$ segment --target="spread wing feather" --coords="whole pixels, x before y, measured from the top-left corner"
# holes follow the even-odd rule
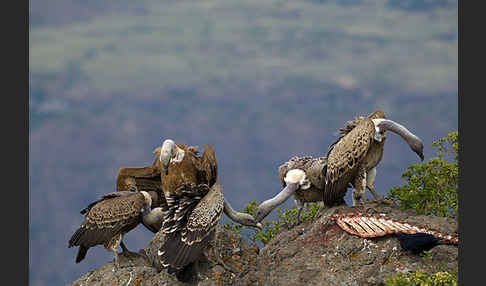
[[[120,168],[117,174],[116,179],[117,191],[154,191],[161,192],[162,188],[161,183],[160,168],[157,168],[153,165],[143,167],[126,167]]]
[[[147,166],[141,167],[123,167],[119,169],[116,178],[117,191],[154,191],[161,192],[161,172],[160,163],[159,156],[160,158],[161,147],[157,147],[153,152],[154,156],[154,160],[152,164]]]
[[[165,211],[166,213],[163,226],[163,231],[167,234],[167,239],[163,246],[159,249],[160,253],[160,259],[163,265],[178,269],[189,264],[199,258],[207,242],[211,240],[211,235],[214,229],[222,215],[223,205],[224,200],[221,191],[221,186],[217,183],[211,189],[205,184],[196,185],[194,184],[186,184],[182,186],[168,198],[168,207]]]
[[[116,178],[117,192],[128,191],[146,191],[152,196],[152,208],[154,208],[167,205],[162,191],[161,174],[160,163],[159,156],[160,158],[161,147],[157,147],[153,152],[155,155],[154,161],[151,165],[143,167],[124,167],[119,169]],[[161,223],[157,226],[147,224],[142,221],[142,224],[153,233],[157,233],[160,229]]]
[[[204,150],[202,156],[200,165],[198,167],[199,170],[205,173],[207,182],[208,182],[210,187],[214,185],[216,183],[217,179],[217,165],[216,156],[214,151],[212,147],[208,144],[204,145]]]
[[[182,240],[186,243],[190,245],[197,242],[201,242],[206,236],[213,231],[221,218],[222,217],[224,201],[223,195],[221,191],[221,185],[215,184],[208,193],[197,205],[189,216],[186,228],[182,233]]]
[[[185,184],[180,187],[167,198],[167,208],[164,209],[165,213],[163,225],[163,231],[166,233],[173,233],[182,230],[185,226],[191,213],[204,196],[209,192],[209,187],[205,184],[196,185],[191,183]]]
[[[323,198],[326,205],[333,205],[338,198],[342,197],[342,193],[346,191],[347,185],[356,172],[360,162],[364,159],[372,142],[375,130],[372,120],[368,118],[364,118],[348,133],[340,138],[336,142],[331,145],[327,154],[327,164],[326,185]]]
[[[221,187],[217,183],[217,165],[215,153],[211,146],[206,143],[202,155],[198,156],[197,146],[186,146],[182,144],[177,144],[179,148],[184,150],[185,154],[181,162],[170,165],[168,175],[162,172],[163,188],[167,204],[163,209],[165,213],[162,229],[166,236],[166,240],[159,250],[159,257],[162,265],[177,269],[185,267],[200,258],[202,252],[214,235],[214,228],[222,216],[224,200],[221,191]]]

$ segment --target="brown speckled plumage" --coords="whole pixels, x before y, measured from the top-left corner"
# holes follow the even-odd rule
[[[168,173],[162,172],[161,178],[162,182],[162,187],[168,206],[164,220],[163,230],[167,235],[167,239],[164,245],[159,249],[159,256],[163,265],[168,266],[170,271],[183,272],[185,267],[189,267],[193,263],[200,259],[214,237],[214,230],[222,215],[224,199],[219,184],[215,184],[217,180],[217,165],[215,153],[209,144],[205,146],[201,157],[195,147],[187,147],[183,144],[176,145],[185,152],[181,162],[173,161],[169,163]]]
[[[305,203],[316,202],[323,202],[323,195],[325,188],[325,182],[327,170],[327,157],[322,157],[314,158],[310,156],[304,156],[302,157],[293,157],[278,168],[278,174],[283,187],[287,186],[285,179],[289,171],[297,169],[304,171],[306,179],[310,182],[310,186],[306,188],[299,187],[293,194],[298,212],[298,221],[300,221],[300,214],[305,204]],[[335,204],[344,204],[344,198],[345,192],[341,192],[341,199],[337,198],[332,202]],[[324,206],[330,207],[333,205],[328,205],[324,204]]]
[[[375,200],[380,198],[374,188],[374,179],[376,175],[376,167],[381,160],[384,152],[385,135],[381,141],[374,140],[376,129],[372,119],[386,119],[385,113],[381,110],[376,110],[366,117],[359,116],[352,120],[346,122],[344,127],[338,130],[341,136],[330,146],[326,155],[328,159],[328,163],[326,179],[326,190],[323,197],[326,204],[331,204],[336,201],[346,193],[346,186],[351,183],[354,187],[353,194],[353,205],[362,200],[366,200],[365,195],[365,189],[369,188]]]
[[[310,202],[315,202],[322,201],[322,193],[324,189],[327,166],[327,160],[325,157],[313,158],[309,156],[305,156],[301,157],[293,157],[278,168],[278,174],[283,187],[286,187],[285,177],[288,171],[295,169],[300,169],[304,171],[311,184],[310,188],[305,190],[299,189],[294,193],[294,198],[303,203]]]
[[[354,184],[354,180],[360,169],[364,167],[363,162],[368,166],[367,157],[369,149],[373,142],[375,127],[371,119],[365,118],[359,122],[356,126],[332,146],[327,155],[328,161],[326,179],[326,185],[323,200],[326,205],[333,205],[337,200],[343,196],[342,192],[346,192],[346,187],[350,182]]]
[[[76,260],[77,263],[84,259],[86,253],[89,248],[97,245],[104,245],[107,250],[115,250],[121,240],[121,236],[136,227],[142,220],[142,213],[145,208],[150,208],[145,199],[144,195],[139,192],[114,192],[103,196],[102,198],[92,203],[86,208],[81,211],[81,214],[85,214],[85,218],[81,225],[72,236],[67,247],[80,246]]]
[[[366,117],[360,116],[347,122],[339,131],[342,135],[333,143],[329,147],[325,157],[313,158],[308,156],[302,157],[294,157],[280,166],[278,171],[280,180],[284,188],[275,196],[262,202],[258,207],[255,218],[258,222],[264,218],[277,206],[284,202],[289,196],[293,195],[298,209],[298,217],[305,202],[321,202],[328,207],[345,203],[344,198],[349,186],[354,187],[353,194],[353,206],[361,200],[365,200],[364,192],[367,187],[376,199],[380,199],[373,186],[376,173],[376,167],[382,158],[386,136],[383,134],[388,130],[401,136],[409,145],[412,150],[423,160],[423,144],[421,140],[403,126],[391,120],[386,119],[383,111],[377,110]]]
[[[197,185],[191,184],[185,184],[178,189],[177,194],[171,195],[171,205],[168,210],[166,216],[163,230],[166,234],[168,238],[166,243],[160,249],[159,256],[163,265],[168,266],[170,269],[179,270],[201,258],[204,253],[210,246],[215,234],[215,229],[222,216],[224,199],[221,190],[221,185],[215,184],[210,188],[204,184]]]
[[[209,191],[199,202],[188,218],[186,228],[182,233],[183,241],[190,245],[201,242],[209,233],[213,232],[222,216],[224,199],[221,190],[221,185],[215,183]]]
[[[177,144],[177,146],[186,152],[181,162],[171,162],[169,166],[168,174],[161,173],[162,188],[166,198],[178,188],[184,184],[190,183],[199,184],[206,184],[210,187],[217,181],[217,165],[215,153],[211,146],[206,144],[202,156],[198,156],[198,152],[194,152],[194,146],[187,147],[183,144]]]

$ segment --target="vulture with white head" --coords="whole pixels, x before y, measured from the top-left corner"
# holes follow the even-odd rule
[[[215,229],[224,212],[233,220],[243,225],[261,228],[261,224],[257,222],[250,214],[235,212],[225,200],[221,189],[221,185],[217,183],[217,165],[215,153],[211,146],[206,143],[201,157],[195,146],[187,147],[183,144],[176,144],[172,139],[168,139],[163,142],[161,150],[160,159],[162,169],[161,176],[162,189],[167,203],[162,229],[167,239],[158,252],[162,265],[169,268],[170,273],[176,273],[177,278],[182,281],[188,281],[195,278],[197,271],[198,261],[204,257],[206,251],[212,250],[211,244],[215,236]]]
[[[259,205],[255,217],[257,221],[261,221],[275,208],[284,202],[293,194],[298,210],[298,219],[305,203],[312,202],[318,202],[328,207],[345,203],[344,198],[348,188],[354,186],[353,197],[353,207],[361,199],[365,200],[364,192],[366,188],[370,189],[375,199],[380,199],[373,186],[376,173],[376,168],[382,157],[385,138],[384,132],[388,130],[398,134],[408,143],[411,148],[423,161],[423,145],[421,140],[403,126],[393,121],[386,119],[383,111],[378,110],[365,117],[361,116],[347,122],[344,127],[338,131],[343,135],[329,147],[325,157],[313,158],[309,156],[299,157],[293,157],[278,168],[278,173],[284,189],[274,197],[265,201]]]

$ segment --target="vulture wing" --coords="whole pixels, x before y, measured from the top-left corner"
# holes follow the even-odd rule
[[[188,219],[186,230],[182,232],[182,240],[189,245],[203,241],[215,228],[222,216],[224,200],[220,184],[215,184],[206,195],[197,205],[191,213]]]
[[[371,145],[375,131],[375,127],[371,119],[365,118],[355,127],[331,146],[327,154],[327,164],[326,185],[323,200],[326,205],[332,205],[340,199],[345,191],[348,184],[357,171],[360,163],[366,155]]]
[[[135,227],[141,220],[141,211],[145,201],[143,195],[139,193],[130,192],[130,194],[126,195],[115,196],[111,194],[95,203],[87,212],[85,219],[81,225],[71,238],[69,242],[69,247],[78,246],[90,247],[108,242],[114,236],[122,232],[128,231]]]
[[[204,175],[205,173],[205,178],[204,178],[210,187],[214,185],[216,183],[217,179],[217,165],[216,156],[214,151],[212,147],[208,144],[204,145],[204,149],[200,163],[198,167],[199,171],[203,172]]]
[[[222,216],[224,200],[221,191],[221,185],[215,184],[211,189],[205,184],[196,185],[194,184],[186,184],[179,189],[175,195],[171,197],[169,201],[175,202],[170,204],[164,223],[163,229],[167,236],[166,243],[160,248],[159,253],[161,261],[164,266],[169,266],[174,269],[179,269],[198,259],[211,239],[214,229]]]
[[[151,165],[143,167],[126,167],[120,168],[116,176],[117,191],[155,191],[161,194],[162,187],[161,186],[161,178],[160,159],[159,161],[161,147],[157,147],[153,152],[155,155],[154,161]]]

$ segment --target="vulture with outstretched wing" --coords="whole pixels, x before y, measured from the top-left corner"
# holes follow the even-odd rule
[[[215,153],[211,146],[206,144],[201,157],[195,147],[187,147],[183,144],[177,144],[169,138],[163,142],[160,155],[160,159],[162,170],[161,176],[162,188],[167,204],[162,229],[166,235],[166,240],[158,252],[162,265],[168,267],[170,273],[175,273],[180,281],[190,281],[197,272],[197,263],[204,255],[206,251],[211,249],[211,243],[215,235],[215,229],[224,211],[233,220],[241,224],[261,228],[261,224],[257,223],[252,216],[248,214],[235,212],[225,200],[221,190],[221,185],[217,183],[217,165]]]
[[[119,169],[116,178],[116,189],[118,192],[123,191],[129,191],[133,192],[140,191],[146,191],[152,198],[152,210],[154,214],[158,212],[158,216],[151,216],[154,218],[142,223],[148,229],[154,233],[156,233],[161,229],[163,216],[162,209],[166,209],[167,205],[162,189],[161,181],[160,154],[161,147],[157,147],[153,152],[155,155],[154,162],[150,165],[142,167],[123,167]],[[160,220],[156,220],[155,218],[160,218]]]

